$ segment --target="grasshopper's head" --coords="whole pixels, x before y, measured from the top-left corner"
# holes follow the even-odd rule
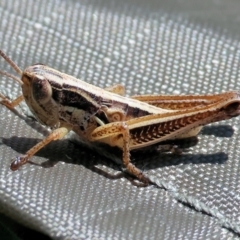
[[[20,79],[6,72],[0,71],[1,74],[9,77],[13,79],[18,82],[21,86],[23,95],[26,103],[32,112],[39,122],[50,127],[56,127],[59,123],[58,115],[57,113],[58,111],[56,103],[52,99],[52,88],[48,80],[48,75],[44,74],[46,66],[39,64],[28,67],[23,71],[7,56],[0,50],[0,54],[14,69],[22,78]]]
[[[225,102],[223,98],[223,104],[224,104],[222,108],[221,109],[225,114],[226,115],[225,119],[228,119],[239,116],[240,114],[240,91],[229,91],[231,92],[226,92],[225,95],[226,95],[225,100]]]
[[[41,64],[37,64],[26,68],[22,73],[22,77],[21,79],[23,83],[21,87],[22,87],[22,92],[25,100],[28,106],[38,121],[45,125],[52,127],[57,126],[59,122],[58,115],[58,106],[52,98],[52,87],[49,81],[51,74],[46,70],[50,69],[46,66]]]

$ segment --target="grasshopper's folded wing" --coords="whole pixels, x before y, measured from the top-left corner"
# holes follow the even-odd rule
[[[160,108],[174,110],[180,110],[198,107],[199,106],[206,106],[220,101],[230,97],[228,96],[236,92],[234,91],[230,91],[232,92],[227,92],[218,94],[210,95],[139,95],[131,96],[132,99],[135,99],[149,104]]]

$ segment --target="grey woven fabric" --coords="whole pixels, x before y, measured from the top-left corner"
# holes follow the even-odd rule
[[[0,130],[1,141],[0,150],[0,211],[24,225],[42,232],[54,239],[227,239],[239,236],[240,206],[239,192],[240,188],[239,165],[239,118],[205,127],[199,136],[199,141],[190,151],[180,156],[159,153],[134,155],[135,164],[164,189],[150,186],[140,189],[123,177],[114,179],[112,175],[117,175],[121,170],[120,166],[106,157],[69,139],[54,142],[39,152],[32,160],[38,163],[44,163],[45,168],[28,164],[15,172],[9,171],[10,162],[16,156],[24,153],[47,134],[48,130],[30,118],[25,105],[17,107],[18,114],[0,106],[1,125]],[[240,89],[239,74],[240,47],[239,43],[240,35],[238,11],[240,3],[233,1],[189,1],[185,0],[180,3],[173,1],[107,1],[88,0],[70,1],[44,0],[26,1],[0,0],[0,47],[22,68],[40,62],[101,87],[106,87],[119,83],[126,85],[126,95],[143,94],[198,94],[217,93],[234,89]],[[1,76],[0,86],[1,92],[12,98],[18,96],[22,89],[11,80]],[[14,73],[1,58],[0,69]]]

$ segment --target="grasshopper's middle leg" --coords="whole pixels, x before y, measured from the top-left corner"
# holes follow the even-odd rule
[[[56,129],[45,138],[34,146],[29,150],[27,151],[25,155],[18,157],[15,158],[17,159],[13,161],[11,165],[11,170],[15,171],[15,170],[19,169],[22,165],[26,164],[33,155],[48,144],[53,141],[60,139],[61,139],[72,129],[65,127],[61,127]]]
[[[105,88],[105,90],[119,95],[124,96],[125,94],[125,90],[124,86],[121,85],[121,84],[118,84]]]
[[[90,141],[100,141],[107,138],[115,135],[117,139],[119,136],[122,138],[123,164],[125,168],[126,168],[128,172],[136,177],[141,181],[144,183],[148,183],[150,182],[149,178],[144,175],[141,170],[136,167],[132,162],[131,164],[130,155],[130,150],[129,146],[130,138],[130,134],[128,126],[125,122],[113,122],[115,123],[110,123],[99,127],[92,132]],[[121,139],[119,137],[118,141]]]

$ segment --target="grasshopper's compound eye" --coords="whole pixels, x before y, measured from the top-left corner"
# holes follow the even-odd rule
[[[240,102],[238,101],[234,101],[236,102],[233,102],[226,106],[225,107],[224,109],[228,116],[230,117],[234,117],[239,115],[240,111]]]
[[[34,77],[34,78],[32,81],[32,94],[35,100],[40,103],[43,104],[49,101],[52,96],[52,88],[50,84],[47,79],[44,78],[44,76],[36,76],[38,77]]]

